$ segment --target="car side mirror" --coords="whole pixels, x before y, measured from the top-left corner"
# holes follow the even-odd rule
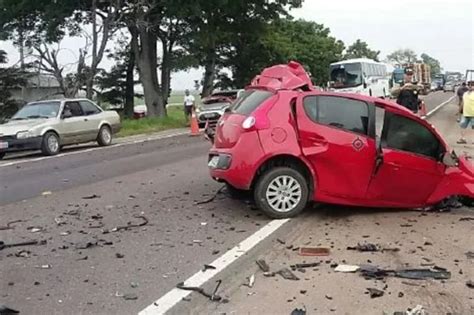
[[[458,166],[458,160],[454,152],[450,153],[451,152],[447,152],[443,154],[442,160],[443,164],[449,167],[454,167]]]

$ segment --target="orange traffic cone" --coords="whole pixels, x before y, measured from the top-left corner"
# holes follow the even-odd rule
[[[199,136],[200,134],[199,130],[199,126],[196,115],[195,111],[193,109],[191,116],[191,122],[190,127],[191,129],[190,136]]]
[[[423,117],[427,115],[426,106],[424,101],[421,101],[420,112],[419,110],[420,117]]]

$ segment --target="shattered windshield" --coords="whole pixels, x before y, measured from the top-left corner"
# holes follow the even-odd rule
[[[339,88],[354,87],[362,84],[362,72],[360,63],[351,64],[335,65],[331,66],[331,74],[330,72],[331,81],[334,82],[333,88]]]
[[[57,116],[59,111],[60,106],[60,102],[42,102],[40,103],[34,103],[28,104],[18,111],[12,118],[12,120],[34,119],[41,118],[53,118]]]

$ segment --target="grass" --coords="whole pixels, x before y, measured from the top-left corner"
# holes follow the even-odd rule
[[[163,118],[153,117],[148,117],[140,119],[124,119],[122,122],[122,128],[116,137],[122,137],[136,135],[141,134],[145,134],[171,129],[182,128],[186,127],[186,123],[183,111],[183,109],[179,107],[172,107],[168,109],[168,116]]]

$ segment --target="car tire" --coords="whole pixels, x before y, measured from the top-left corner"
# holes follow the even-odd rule
[[[60,151],[61,149],[59,136],[54,132],[50,131],[43,136],[41,147],[41,150],[44,155],[50,156],[57,155]]]
[[[4,152],[0,152],[0,160],[1,160],[5,157],[6,153]]]
[[[112,134],[111,130],[109,126],[103,125],[100,129],[97,137],[97,141],[100,147],[101,146],[107,146],[111,145],[112,141]]]
[[[304,176],[298,171],[289,167],[278,167],[269,170],[260,176],[257,181],[254,190],[254,198],[258,208],[270,217],[276,219],[290,218],[295,216],[304,210],[308,202],[309,196],[309,191],[308,184]]]

